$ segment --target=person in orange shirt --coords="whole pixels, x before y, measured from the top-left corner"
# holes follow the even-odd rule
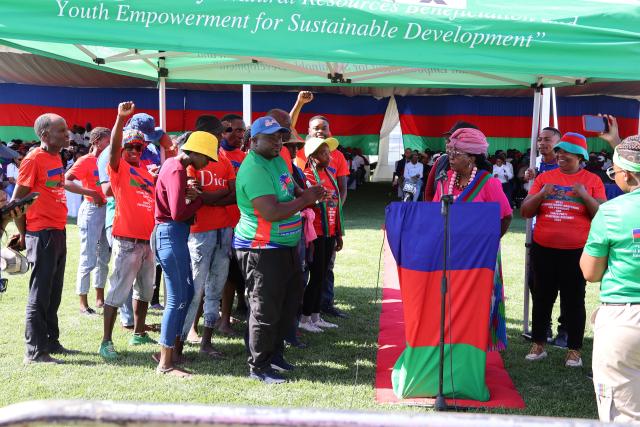
[[[64,186],[64,170],[60,155],[60,151],[69,145],[68,129],[65,120],[58,115],[49,113],[39,116],[34,123],[34,130],[41,142],[41,146],[29,152],[21,163],[12,200],[18,200],[33,192],[39,193],[39,197],[28,210],[26,215],[15,220],[19,233],[19,250],[26,247],[28,260],[32,266],[32,270],[29,282],[29,295],[27,300],[25,333],[26,347],[25,363],[63,363],[50,355],[70,353],[59,343],[58,310],[61,302],[67,251],[65,230],[67,215],[67,210]]]
[[[533,323],[532,336],[533,344],[525,359],[529,361],[538,361],[547,357],[545,346],[553,307],[559,292],[567,328],[568,337],[567,342],[568,350],[565,361],[566,367],[582,367],[582,361],[580,352],[583,342],[586,318],[585,297],[586,282],[579,265],[580,258],[587,240],[592,219],[606,198],[604,185],[598,176],[581,168],[580,163],[589,157],[586,138],[582,134],[567,132],[553,148],[556,156],[558,167],[537,176],[526,198],[521,205],[521,215],[526,218],[536,217],[531,253],[534,286],[532,316]]]
[[[65,190],[85,196],[79,210],[77,222],[80,236],[80,257],[77,278],[76,291],[80,299],[80,313],[87,315],[96,315],[96,311],[88,305],[87,296],[90,284],[90,273],[94,271],[94,286],[96,290],[96,307],[101,308],[104,303],[104,289],[107,279],[110,256],[110,249],[105,230],[106,206],[106,198],[99,184],[97,158],[110,142],[111,131],[107,128],[97,127],[91,131],[89,138],[91,146],[90,153],[79,158],[65,176]],[[81,185],[73,181],[80,180]]]
[[[209,162],[205,168],[197,171],[192,166],[187,169],[188,176],[195,179],[204,204],[196,213],[195,220],[191,227],[188,243],[192,266],[194,289],[194,295],[187,312],[182,335],[182,341],[191,340],[200,342],[200,352],[214,358],[220,358],[222,354],[213,348],[211,341],[215,325],[220,317],[219,311],[222,294],[228,277],[233,230],[232,225],[233,220],[230,216],[227,207],[235,202],[235,174],[231,161],[220,155],[217,162]],[[196,128],[211,134],[219,140],[224,129],[220,121],[213,116],[207,116],[207,127],[196,124]],[[204,323],[202,338],[198,340],[194,320],[197,321],[197,311],[204,295],[203,307]],[[232,285],[231,290],[235,289]]]
[[[141,165],[140,157],[146,146],[144,134],[140,131],[131,129],[122,133],[126,118],[132,115],[135,107],[133,103],[129,101],[119,104],[117,117],[111,137],[108,171],[112,190],[116,204],[113,228],[113,246],[114,270],[110,278],[110,287],[105,299],[104,312],[104,331],[99,353],[105,360],[113,360],[119,357],[113,346],[112,334],[118,308],[122,306],[128,297],[133,286],[134,312],[134,334],[129,341],[130,346],[155,343],[145,331],[145,321],[149,302],[153,295],[155,272],[155,259],[150,244],[150,240],[154,225],[154,200],[155,192],[154,179],[146,167]]]
[[[233,305],[234,294],[238,296],[237,311],[241,313],[247,313],[247,307],[244,298],[244,280],[239,266],[234,255],[232,255],[232,261],[230,262],[228,280],[223,291],[221,310],[221,316],[219,320],[218,330],[222,333],[228,335],[234,335],[235,333],[231,327],[231,313]],[[236,174],[247,154],[242,150],[243,142],[243,138],[246,130],[246,126],[241,116],[234,114],[227,114],[222,119],[222,123],[228,125],[224,130],[220,146],[220,150],[221,157],[226,157],[231,163]],[[233,203],[226,207],[232,228],[236,226],[240,219],[240,212],[237,204]]]
[[[340,251],[343,245],[342,234],[342,209],[337,182],[334,176],[328,169],[331,157],[331,148],[335,149],[338,143],[335,138],[322,139],[318,138],[311,138],[306,141],[304,149],[308,159],[308,165],[304,172],[308,183],[312,185],[322,185],[326,195],[322,200],[314,205],[315,218],[313,224],[317,237],[313,242],[313,258],[309,265],[310,277],[304,292],[303,304],[299,327],[309,332],[322,332],[324,328],[337,328],[338,325],[323,320],[320,316],[322,290],[326,282],[329,269],[329,263],[335,252]]]
[[[349,168],[346,160],[343,154],[337,148],[331,151],[331,158],[330,163],[327,169],[336,177],[337,183],[340,191],[340,195],[342,206],[346,202],[347,194],[347,180],[350,174]],[[329,272],[327,275],[327,280],[322,292],[322,312],[329,315],[344,318],[348,316],[334,305],[334,277],[333,270],[335,262],[335,252],[329,264]],[[318,115],[311,118],[309,122],[308,137],[325,139],[331,137],[329,121],[323,116]],[[307,160],[303,150],[299,150],[296,159],[296,166],[304,168]],[[302,97],[300,94],[296,106],[301,102],[309,103],[314,97]]]

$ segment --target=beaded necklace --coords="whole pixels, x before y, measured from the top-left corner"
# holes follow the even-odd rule
[[[477,171],[477,167],[473,167],[471,174],[467,183],[463,187],[460,183],[460,179],[458,173],[454,171],[451,178],[449,182],[448,191],[448,195],[453,195],[453,191],[454,187],[460,190],[464,190],[475,178]],[[454,195],[454,200],[458,198],[458,195]]]

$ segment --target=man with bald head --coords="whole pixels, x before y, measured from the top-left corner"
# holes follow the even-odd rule
[[[25,157],[20,166],[13,196],[14,200],[22,198],[32,192],[38,192],[39,196],[24,216],[15,220],[20,236],[19,245],[21,249],[26,248],[28,260],[32,267],[29,285],[29,294],[27,303],[25,336],[26,346],[25,363],[62,363],[61,360],[53,358],[50,354],[64,354],[70,352],[60,344],[57,312],[61,301],[66,259],[66,234],[65,230],[67,214],[65,191],[65,172],[59,152],[69,145],[67,124],[62,117],[49,113],[37,118],[34,125],[35,132],[41,143],[40,147],[33,150]]]

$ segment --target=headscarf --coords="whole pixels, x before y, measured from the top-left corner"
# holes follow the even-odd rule
[[[478,155],[482,154],[486,155],[488,150],[488,142],[485,135],[480,130],[471,128],[462,128],[457,130],[451,135],[449,143],[447,147],[469,154],[473,154]]]
[[[619,146],[614,149],[613,159],[612,157],[613,163],[622,169],[627,171],[636,173],[640,172],[640,163],[636,163],[624,158],[619,154],[618,150]],[[626,142],[640,142],[638,136],[629,137],[622,141],[623,145]]]

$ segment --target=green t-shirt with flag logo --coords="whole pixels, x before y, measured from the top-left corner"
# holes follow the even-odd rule
[[[300,240],[302,228],[301,215],[297,213],[284,220],[276,222],[269,222],[259,214],[252,204],[252,200],[262,196],[274,195],[278,202],[288,202],[295,199],[295,187],[294,182],[283,159],[279,156],[269,160],[251,151],[246,157],[237,173],[236,182],[236,197],[241,216],[235,229],[234,248],[270,249],[296,246]]]
[[[612,303],[640,303],[640,213],[640,189],[629,193],[615,198],[601,205],[596,215],[593,219],[587,243],[585,247],[586,253],[594,257],[608,257],[608,265],[601,282],[600,295],[601,302]]]

